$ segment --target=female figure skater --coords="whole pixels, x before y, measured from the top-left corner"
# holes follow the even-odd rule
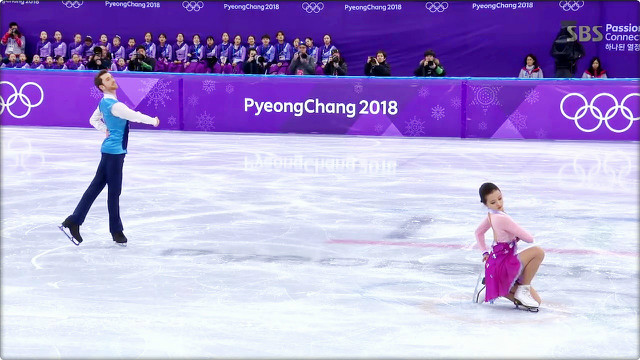
[[[539,247],[532,247],[516,254],[516,244],[519,239],[533,244],[533,236],[516,224],[504,211],[502,193],[494,183],[483,183],[479,190],[481,202],[486,205],[489,210],[487,217],[480,225],[475,233],[478,244],[483,251],[483,260],[485,264],[485,282],[486,286],[485,301],[491,301],[500,296],[505,297],[514,302],[516,306],[521,305],[531,311],[537,312],[541,299],[533,287],[531,287],[531,283],[544,257],[544,251]],[[494,231],[494,241],[490,253],[485,243],[484,234],[490,227]]]

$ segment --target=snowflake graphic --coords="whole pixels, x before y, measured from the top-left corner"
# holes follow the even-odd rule
[[[536,134],[539,139],[543,139],[547,137],[547,131],[541,128],[540,129],[536,131]]]
[[[104,94],[96,87],[95,86],[91,86],[90,91],[90,96],[95,99],[100,99],[102,98]]]
[[[420,88],[418,92],[419,96],[424,98],[425,97],[426,97],[431,94],[429,88],[423,86],[423,87]]]
[[[177,125],[177,120],[173,115],[168,118],[168,123],[170,126],[174,126]]]
[[[146,94],[153,88],[156,83],[156,80],[154,79],[142,79],[141,81],[141,85],[138,89],[139,92],[142,92]]]
[[[194,106],[194,108],[197,104],[198,106],[199,98],[194,94],[188,98],[188,103],[190,106]]]
[[[171,98],[168,94],[174,91],[174,90],[167,87],[171,84],[171,81],[167,81],[159,80],[152,89],[148,92],[147,96],[149,99],[147,105],[149,105],[153,102],[156,109],[157,109],[159,104],[162,104],[163,107],[166,107],[165,100],[171,100]]]
[[[437,105],[431,109],[432,111],[431,117],[434,118],[439,121],[440,119],[445,117],[444,111],[446,109],[439,105]]]
[[[539,101],[539,92],[535,89],[531,89],[525,93],[525,101],[529,103],[529,104],[533,104]]]
[[[487,128],[487,123],[483,121],[484,122],[479,123],[478,128],[481,130],[486,130]]]
[[[508,117],[507,121],[509,122],[507,126],[511,128],[514,128],[518,130],[526,129],[527,128],[526,124],[527,116],[522,114],[517,110],[516,110]]]
[[[383,128],[382,124],[376,124],[374,128],[374,131],[379,134],[382,133],[383,129]]]
[[[451,105],[456,109],[460,109],[461,105],[461,101],[460,97],[455,97],[451,99]]]
[[[209,131],[215,129],[214,123],[213,120],[215,116],[208,115],[206,111],[203,114],[196,116],[197,122],[198,120],[197,128],[200,128],[205,131]]]
[[[228,84],[225,89],[228,94],[231,94],[234,90],[234,86],[232,84]]]
[[[486,115],[487,111],[490,106],[495,105],[502,106],[498,100],[498,94],[502,86],[482,86],[480,87],[470,86],[474,93],[474,98],[470,105],[480,105]]]
[[[354,92],[358,94],[359,94],[363,91],[363,87],[362,84],[358,83],[354,85]]]
[[[215,81],[207,80],[202,83],[202,90],[207,92],[207,94],[209,94],[214,91],[216,90],[215,85]]]
[[[424,121],[423,121],[415,116],[413,118],[406,122],[405,135],[412,136],[419,136],[424,133]]]

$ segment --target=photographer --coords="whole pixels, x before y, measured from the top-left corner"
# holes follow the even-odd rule
[[[10,54],[16,54],[16,56],[25,53],[25,38],[18,29],[18,26],[16,22],[10,22],[8,30],[2,38],[0,42],[1,44],[6,46],[5,53],[5,61]]]
[[[86,68],[89,70],[98,70],[107,69],[107,70],[111,69],[111,60],[107,59],[103,57],[103,51],[101,47],[97,46],[93,49],[94,54],[91,57],[89,62],[87,63]]]
[[[341,56],[338,49],[333,49],[331,53],[331,58],[327,63],[324,68],[324,74],[327,75],[342,76],[346,76],[347,72],[347,65],[344,60]]]
[[[243,66],[243,72],[246,74],[264,74],[265,70],[264,66],[258,61],[259,56],[257,54],[257,49],[250,49],[249,52],[248,57],[246,61]]]
[[[136,53],[129,62],[128,67],[128,71],[139,71],[150,72],[154,71],[155,67],[155,59],[146,56],[146,51],[144,45],[138,45],[136,48]]]
[[[369,57],[365,66],[365,76],[391,76],[390,65],[386,61],[386,54],[383,50],[379,50],[376,55],[376,57]]]
[[[297,75],[315,75],[316,62],[315,58],[310,56],[306,53],[307,49],[306,44],[299,44],[299,52],[294,55],[290,65],[289,70],[290,74]]]
[[[444,69],[437,58],[435,58],[435,52],[431,49],[424,52],[424,59],[421,60],[418,67],[414,72],[414,75],[420,77],[440,77],[445,76],[446,73]]]

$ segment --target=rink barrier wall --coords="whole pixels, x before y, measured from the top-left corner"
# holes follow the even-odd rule
[[[116,73],[119,100],[135,110],[162,119],[158,130],[177,130],[219,132],[324,134],[411,137],[435,137],[638,141],[640,137],[640,106],[639,79],[595,79],[433,78],[376,78],[366,77],[286,76],[143,73]],[[90,127],[89,118],[103,94],[93,85],[94,71],[36,70],[0,69],[1,83],[1,125],[83,127]],[[148,125],[132,124],[132,128],[152,129]]]

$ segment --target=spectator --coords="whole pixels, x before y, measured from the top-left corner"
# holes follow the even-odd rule
[[[85,61],[90,61],[91,58],[94,54],[94,50],[95,46],[93,43],[92,37],[90,36],[86,36],[84,40],[84,43],[82,51],[82,56]]]
[[[124,54],[125,60],[128,62],[133,58],[136,53],[136,42],[134,38],[130,37],[127,44],[128,45],[125,49]]]
[[[68,53],[69,58],[72,58],[74,54],[78,54],[81,58],[84,45],[82,41],[82,36],[79,32],[74,35],[74,42],[69,44],[69,55]]]
[[[208,36],[206,40],[206,44],[204,50],[205,56],[205,60],[207,67],[207,72],[212,73],[220,73],[221,71],[220,66],[217,62],[217,47],[214,43],[215,41],[213,36]]]
[[[111,62],[103,57],[103,51],[100,46],[96,46],[93,51],[93,54],[89,60],[86,65],[86,69],[91,70],[100,70],[105,69],[109,70],[111,67]]]
[[[6,46],[5,53],[5,60],[8,61],[9,54],[14,54],[18,55],[24,53],[25,53],[25,47],[26,41],[24,35],[22,35],[18,28],[18,24],[15,22],[11,22],[9,25],[9,29],[0,41],[1,44]]]
[[[320,62],[320,66],[322,70],[315,72],[321,76],[324,72],[324,68],[331,56],[331,51],[337,48],[331,44],[331,36],[327,34],[323,38],[324,46],[323,44],[318,55]]]
[[[56,56],[55,59],[55,63],[52,68],[55,69],[63,70],[67,70],[67,68],[65,64],[64,57],[60,56]]]
[[[315,75],[316,63],[314,58],[310,56],[306,53],[306,44],[299,44],[299,52],[294,55],[292,60],[289,66],[289,73],[295,75]]]
[[[324,71],[324,75],[347,76],[347,65],[343,58],[341,57],[338,49],[334,49],[332,52],[332,56],[325,66]]]
[[[40,41],[37,43],[36,52],[41,58],[46,58],[46,57],[51,55],[52,51],[51,44],[47,39],[48,39],[48,35],[46,31],[41,31],[40,36]]]
[[[248,57],[246,61],[243,66],[243,72],[246,74],[265,74],[265,68],[258,61],[257,49],[250,49],[248,52]]]
[[[55,40],[51,45],[52,51],[54,56],[61,56],[65,59],[69,58],[68,57],[68,53],[67,44],[62,41],[62,35],[60,31],[55,31],[54,36],[54,40]]]
[[[324,74],[324,70],[321,65],[322,65],[319,58],[319,49],[318,47],[314,45],[313,39],[310,37],[306,37],[305,40],[305,44],[307,48],[307,54],[310,56],[314,57],[316,61],[316,75],[322,75]]]
[[[189,51],[187,55],[187,61],[188,63],[184,71],[186,73],[206,73],[206,67],[204,59],[204,47],[201,43],[199,34],[195,34],[192,39],[194,44],[189,47]]]
[[[125,63],[126,61],[125,53],[125,49],[121,44],[121,38],[119,35],[115,35],[112,40],[112,42],[109,47],[108,50],[113,60],[116,61],[121,58],[125,58]]]
[[[27,59],[26,54],[23,53],[19,55],[18,62],[17,62],[15,67],[18,68],[28,68],[29,66],[28,62],[27,64]]]
[[[45,63],[43,67],[45,69],[54,69],[54,61],[52,56],[50,55],[46,57]]]
[[[256,49],[257,47],[254,35],[249,35],[247,38],[247,44],[246,48],[247,52],[251,49]],[[247,55],[248,57],[248,54]]]
[[[16,54],[11,53],[9,55],[6,63],[2,63],[0,66],[0,68],[16,68],[18,64]]]
[[[588,69],[583,73],[582,78],[607,78],[606,72],[603,68],[600,61],[599,57],[593,57],[590,62],[590,65]]]
[[[528,54],[525,58],[524,62],[524,66],[521,70],[518,77],[521,78],[543,78],[543,73],[541,69],[538,65],[537,58],[532,54]]]
[[[298,47],[299,49],[300,42],[300,38],[295,38],[292,43],[292,55],[294,55],[299,51]],[[310,55],[309,53],[308,55]]]
[[[234,44],[229,48],[228,53],[230,60],[230,64],[227,65],[228,67],[224,73],[243,74],[243,63],[246,56],[246,48],[241,45],[242,39],[240,35],[236,35],[234,38]]]
[[[284,42],[285,36],[283,31],[278,31],[276,36],[277,42],[275,45],[275,58],[276,63],[270,66],[269,71],[272,74],[279,74],[283,75],[287,73],[287,70],[290,64],[292,53],[292,48],[291,44]]]
[[[155,59],[156,57],[156,45],[153,43],[152,38],[152,33],[150,32],[146,32],[144,37],[145,41],[142,45],[144,46],[146,54],[145,53],[146,57],[147,57]]]
[[[32,59],[32,62],[30,66],[28,67],[31,69],[42,69],[44,68],[44,64],[42,64],[40,56],[37,54],[35,54]]]
[[[262,36],[261,42],[262,40],[262,45],[258,46],[257,48],[258,62],[267,69],[272,65],[275,60],[275,47],[270,44],[270,35],[266,34]]]
[[[85,70],[85,66],[82,63],[80,54],[74,53],[70,61],[68,61],[66,65],[68,70]]]
[[[218,60],[218,64],[220,65],[219,69],[220,73],[225,73],[229,68],[225,66],[230,63],[228,51],[231,46],[231,43],[229,43],[229,34],[225,32],[222,35],[222,43],[218,47],[216,56]]]
[[[120,58],[117,60],[115,72],[116,71],[128,71],[128,67],[126,62],[124,58]]]
[[[156,62],[155,71],[164,72],[168,71],[169,64],[172,60],[172,46],[166,43],[167,38],[166,34],[162,33],[158,37],[159,44],[156,50]]]
[[[563,24],[555,39],[551,49],[551,55],[555,60],[555,78],[572,78],[575,74],[577,61],[585,55],[584,48],[568,31],[568,25]]]
[[[435,52],[429,48],[424,54],[424,58],[420,62],[418,68],[414,71],[414,75],[420,77],[442,77],[446,75],[445,71],[439,60],[435,56]]]
[[[96,46],[104,46],[107,50],[109,47],[108,36],[105,34],[101,34],[100,39],[99,37],[99,42],[94,45]],[[103,54],[104,56],[104,53]]]
[[[129,61],[128,66],[128,71],[132,71],[141,72],[139,71],[148,72],[152,72],[155,68],[155,59],[147,56],[146,55],[145,45],[138,45],[136,48],[136,53],[133,58]]]
[[[184,33],[178,33],[176,39],[176,43],[173,47],[173,56],[172,54],[173,63],[169,63],[168,70],[170,72],[184,72],[184,68],[186,67],[187,56],[189,47],[184,40]]]
[[[369,57],[365,66],[365,75],[370,76],[391,76],[391,72],[390,67],[386,60],[387,57],[385,52],[383,50],[379,50],[376,55],[376,57]]]

